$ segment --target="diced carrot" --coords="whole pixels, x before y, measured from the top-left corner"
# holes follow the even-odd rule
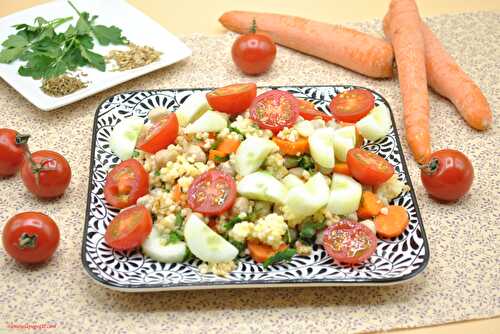
[[[210,139],[216,139],[217,135],[217,133],[215,132],[209,132],[208,137]]]
[[[181,188],[179,184],[175,184],[172,189],[172,198],[175,202],[180,203],[181,201],[182,193]]]
[[[357,215],[359,219],[370,219],[378,215],[380,211],[384,206],[382,202],[373,192],[369,191],[363,191],[361,199],[360,207],[357,211]]]
[[[226,138],[221,141],[217,147],[217,150],[227,155],[236,152],[236,151],[240,144],[240,141],[238,140]]]
[[[218,150],[215,150],[213,149],[209,151],[209,160],[215,161],[216,159],[216,157],[223,158],[225,158],[227,154]]]
[[[379,235],[384,238],[392,238],[397,237],[403,233],[409,223],[409,219],[407,211],[404,207],[395,205],[387,206],[387,214],[383,214],[382,212],[376,217],[374,221],[377,233]]]
[[[270,257],[274,255],[278,252],[288,248],[287,244],[284,243],[279,246],[278,249],[274,249],[270,246],[262,243],[259,241],[251,239],[247,241],[247,246],[249,250],[251,256],[254,261],[261,263],[265,261]]]
[[[345,162],[340,162],[336,161],[333,170],[336,173],[338,173],[346,175],[351,176],[351,174],[347,163]]]
[[[278,146],[281,152],[287,155],[293,155],[305,153],[307,152],[309,148],[309,144],[307,138],[300,137],[298,140],[294,142],[282,139],[277,137],[273,137],[272,139]]]

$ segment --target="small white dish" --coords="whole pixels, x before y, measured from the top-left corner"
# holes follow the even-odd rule
[[[72,0],[73,4],[82,12],[86,11],[93,15],[98,15],[97,23],[108,26],[114,25],[122,29],[123,34],[134,44],[151,46],[162,53],[160,59],[148,65],[131,70],[123,71],[109,71],[113,67],[108,64],[106,73],[87,66],[79,69],[87,75],[83,80],[88,82],[88,86],[71,94],[61,97],[54,97],[47,95],[40,89],[41,80],[34,80],[30,77],[24,77],[18,74],[18,69],[23,62],[17,60],[10,64],[0,64],[0,77],[4,80],[40,110],[49,111],[70,104],[129,80],[162,68],[191,56],[191,50],[179,39],[156,22],[131,5],[122,0]],[[57,28],[57,32],[64,31],[69,24],[76,24],[78,16],[67,1],[58,0],[41,5],[36,6],[0,19],[0,44],[9,36],[15,33],[13,25],[22,23],[33,24],[35,18],[40,16],[48,20],[68,16],[74,16],[73,20]],[[123,48],[123,46],[110,45],[105,47],[101,46],[95,41],[94,51],[103,55],[107,54],[110,50]]]

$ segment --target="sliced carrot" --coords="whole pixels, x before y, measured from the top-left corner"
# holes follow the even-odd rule
[[[307,152],[309,148],[309,144],[307,138],[300,137],[297,141],[294,142],[282,139],[277,137],[273,137],[272,139],[278,146],[281,152],[287,155],[295,155],[305,153]]]
[[[284,243],[279,246],[278,249],[274,249],[270,246],[262,243],[259,241],[253,239],[247,241],[247,246],[249,250],[251,256],[254,261],[261,263],[265,261],[270,257],[274,255],[278,252],[288,248],[287,244]]]
[[[345,162],[340,162],[336,161],[333,170],[336,173],[338,173],[346,175],[351,176],[351,174],[347,163]]]
[[[236,151],[240,144],[240,141],[238,140],[226,138],[221,141],[217,147],[217,151],[221,152],[227,155],[236,152]]]
[[[224,158],[228,155],[218,150],[215,150],[213,149],[209,151],[209,160],[215,161],[217,157],[220,158]]]
[[[359,219],[369,219],[379,215],[380,211],[384,206],[382,202],[373,192],[369,191],[363,191],[361,199],[360,207],[357,211],[357,215]]]
[[[172,199],[176,202],[178,203],[181,202],[182,193],[181,188],[179,184],[175,184],[172,189]]]
[[[400,206],[392,205],[387,207],[388,211],[387,214],[380,213],[375,219],[374,221],[377,233],[379,235],[384,238],[392,238],[397,237],[403,233],[407,226],[409,222],[409,218],[406,209]]]

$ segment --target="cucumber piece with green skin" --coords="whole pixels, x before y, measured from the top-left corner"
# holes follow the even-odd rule
[[[331,191],[327,206],[328,210],[334,214],[341,215],[347,215],[353,213],[359,208],[362,192],[362,187],[360,183],[348,176],[340,174],[334,174],[332,178]]]
[[[347,152],[351,149],[355,147],[356,143],[356,129],[354,125],[338,128],[335,132],[334,148],[335,154],[335,158],[340,161],[345,162],[347,157]]]
[[[377,106],[366,116],[360,120],[356,123],[356,127],[359,131],[362,136],[368,140],[375,141],[385,136],[389,133],[392,124],[389,110],[384,106]]]
[[[258,200],[283,204],[287,194],[287,188],[277,179],[268,173],[264,172],[255,172],[245,176],[237,183],[237,190],[239,194],[249,199]]]
[[[176,115],[180,126],[184,127],[197,119],[210,108],[208,102],[207,102],[205,93],[197,92],[188,97],[178,108],[176,111]]]
[[[317,173],[304,184],[294,187],[288,191],[288,194],[285,205],[285,211],[290,218],[294,220],[298,220],[314,214],[328,203],[330,192],[325,176],[320,173]]]
[[[334,167],[335,163],[334,141],[335,135],[334,136],[335,130],[331,128],[321,128],[315,130],[308,138],[310,152],[313,159],[316,163],[322,167],[330,169]]]
[[[131,117],[123,120],[114,127],[110,136],[109,141],[109,146],[113,153],[117,155],[121,160],[126,160],[132,157],[139,135],[144,125],[143,119],[135,117]]]
[[[238,254],[238,249],[233,245],[211,229],[195,214],[191,214],[186,223],[184,229],[184,237],[187,245],[191,252],[198,258],[204,261],[214,263],[227,262],[233,260]]]
[[[142,249],[145,255],[146,255],[154,260],[165,263],[171,263],[182,262],[186,255],[187,250],[186,243],[181,241],[164,245],[160,234],[154,225],[151,232],[142,245]]]
[[[288,175],[284,177],[281,181],[283,184],[287,189],[291,189],[295,187],[304,185],[304,182],[297,176],[293,174],[288,174]]]
[[[258,170],[269,154],[278,149],[276,144],[269,139],[257,137],[247,137],[239,146],[235,154],[235,162],[234,166],[239,175],[245,176]]]
[[[227,127],[228,119],[227,115],[216,111],[208,110],[196,120],[192,123],[187,125],[184,130],[184,133],[213,132],[218,132]]]

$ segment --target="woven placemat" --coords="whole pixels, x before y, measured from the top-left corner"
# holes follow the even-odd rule
[[[250,79],[238,73],[232,63],[229,50],[235,35],[229,34],[220,37],[193,35],[182,38],[193,50],[193,56],[187,60],[59,110],[45,113],[37,110],[4,82],[0,80],[0,127],[8,127],[32,134],[31,149],[54,149],[67,157],[73,169],[72,183],[65,196],[56,201],[43,202],[36,200],[25,191],[19,176],[0,181],[0,228],[14,214],[22,211],[37,210],[47,213],[58,222],[61,232],[60,247],[55,256],[47,265],[29,269],[14,262],[0,248],[0,332],[10,324],[52,324],[51,333],[125,333],[129,332],[216,333],[328,332],[333,333],[358,332],[430,325],[462,320],[490,317],[500,314],[500,246],[499,209],[500,199],[498,114],[493,129],[483,134],[467,127],[450,103],[434,94],[430,95],[433,148],[458,148],[469,156],[475,168],[475,181],[469,195],[453,205],[439,204],[429,199],[420,183],[418,169],[413,159],[408,162],[430,244],[431,258],[428,268],[413,281],[398,286],[333,288],[300,288],[198,291],[128,294],[113,291],[97,285],[85,275],[80,262],[80,254],[88,180],[88,174],[93,116],[98,104],[109,95],[133,89],[219,86]],[[495,112],[499,107],[500,13],[472,13],[430,18],[426,20],[449,51],[482,88]],[[402,107],[397,80],[372,80],[322,61],[280,47],[271,71],[258,78],[258,85],[352,84],[370,87],[384,95],[392,106],[407,158],[411,156],[405,143],[402,125]],[[375,20],[350,26],[381,37],[381,21]]]

